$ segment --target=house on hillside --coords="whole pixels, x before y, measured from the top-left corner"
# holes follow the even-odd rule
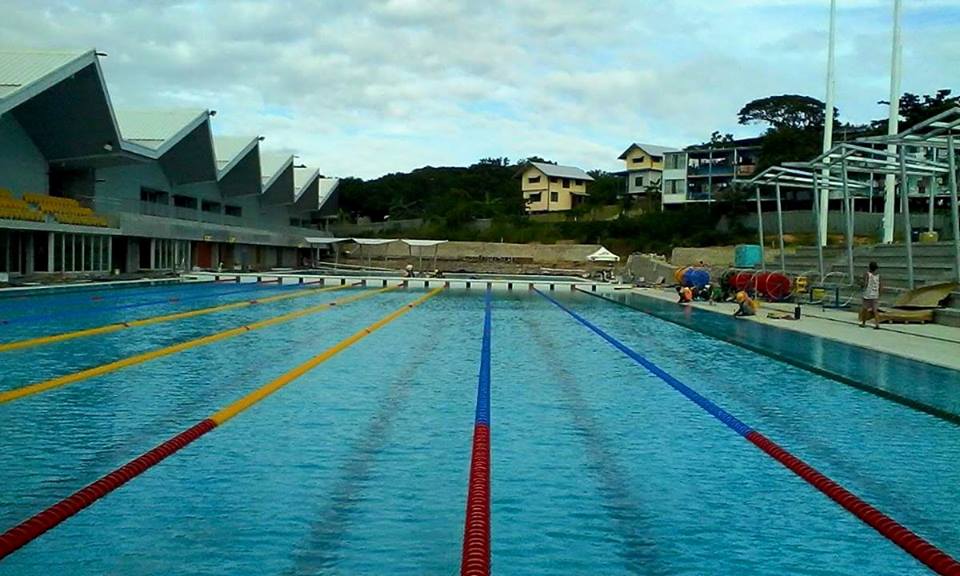
[[[761,140],[757,138],[749,138],[713,145],[697,145],[688,147],[684,150],[665,153],[661,187],[663,208],[691,203],[713,203],[717,196],[738,183],[749,179],[754,175],[759,158]]]
[[[633,143],[617,158],[625,162],[625,170],[621,173],[626,179],[625,193],[632,195],[644,195],[650,187],[660,189],[665,154],[678,151],[674,148],[640,143]]]
[[[518,175],[521,179],[521,189],[525,202],[527,213],[557,212],[569,210],[579,205],[587,195],[587,183],[594,180],[580,168],[536,162],[530,162],[521,169]]]

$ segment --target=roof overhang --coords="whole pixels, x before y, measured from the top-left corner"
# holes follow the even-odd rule
[[[262,185],[260,166],[259,137],[254,137],[249,140],[230,158],[216,158],[221,166],[218,171],[217,178],[222,197],[230,197],[260,194]]]
[[[299,213],[310,212],[319,209],[320,192],[320,188],[319,184],[320,174],[318,169],[304,168],[296,168],[294,173],[295,179],[296,193],[294,201],[294,212]]]
[[[0,101],[0,114],[11,114],[31,138],[47,160],[57,166],[88,166],[124,164],[138,161],[133,156],[142,153],[142,149],[124,150],[110,99],[96,52],[92,49],[52,69],[38,78],[23,85]]]
[[[293,164],[294,158],[291,154],[279,167],[263,184],[260,200],[262,206],[281,206],[293,204],[295,193],[294,168]]]
[[[196,125],[191,124],[188,131],[160,155],[159,161],[165,173],[170,181],[175,184],[185,184],[216,181],[218,174],[210,124],[209,116]]]

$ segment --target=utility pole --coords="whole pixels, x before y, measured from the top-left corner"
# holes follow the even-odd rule
[[[832,146],[834,98],[835,92],[835,78],[836,0],[831,0],[830,10],[827,70],[825,107],[824,114],[824,128],[822,152],[826,153]],[[820,189],[819,209],[819,219],[818,224],[820,228],[819,238],[822,246],[826,245],[827,241],[829,202],[830,191],[829,184],[830,168],[823,168],[822,173],[824,183]],[[818,198],[813,197],[812,201],[817,202]]]
[[[896,135],[898,131],[899,113],[899,102],[901,90],[901,68],[902,48],[900,19],[901,21],[901,0],[894,0],[890,87],[888,127],[888,135]],[[895,174],[886,174],[885,183],[883,227],[883,243],[892,243],[894,238],[894,216],[896,199]],[[905,180],[900,184],[901,194],[907,194],[907,186]],[[897,146],[888,144],[887,151],[891,153],[897,152]],[[904,154],[902,148],[899,153]]]

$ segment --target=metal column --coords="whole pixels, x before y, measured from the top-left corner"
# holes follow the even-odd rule
[[[849,281],[853,284],[854,278],[853,239],[853,226],[852,203],[849,188],[849,184],[846,155],[841,161],[842,188],[845,213],[845,234],[848,268]]]
[[[812,173],[813,182],[812,195],[813,211],[815,219],[816,241],[818,262],[819,280],[822,284],[824,276],[824,256],[823,249],[824,245],[822,231],[820,222],[821,218],[819,190],[819,181],[816,173]]]
[[[914,275],[912,247],[912,226],[910,220],[907,174],[906,169],[906,147],[901,144],[899,148],[900,182],[901,204],[902,216],[904,220],[904,233],[906,246],[906,250],[908,274],[908,288],[912,290],[915,286]]]
[[[778,179],[775,184],[777,217],[778,223],[779,246],[780,254],[780,268],[782,273],[785,273],[784,237],[783,236],[783,224],[781,200],[781,191],[779,181]]]
[[[755,188],[756,203],[757,207],[758,225],[759,240],[761,261],[761,269],[766,272],[765,263],[765,256],[764,233],[761,204],[760,195],[760,188],[758,184]]]
[[[955,264],[957,277],[960,281],[960,215],[958,215],[958,195],[957,170],[954,141],[952,132],[947,133],[949,175],[948,179],[950,190],[951,206],[952,233],[954,248]]]

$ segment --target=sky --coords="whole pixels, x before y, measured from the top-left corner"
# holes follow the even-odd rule
[[[213,131],[227,135],[262,135],[266,151],[290,152],[328,176],[369,178],[424,166],[468,165],[484,157],[524,158],[535,155],[589,169],[619,170],[618,156],[632,141],[680,147],[705,141],[714,130],[746,137],[761,133],[761,126],[737,126],[737,111],[750,99],[793,92],[824,99],[829,0],[294,0],[197,0],[185,2],[149,0],[6,1],[0,25],[0,44],[8,47],[96,49],[107,54],[101,62],[115,108],[208,108],[217,111]],[[836,104],[844,121],[861,122],[886,116],[888,92],[893,0],[838,0]],[[920,94],[960,85],[960,0],[904,0],[902,90]]]

